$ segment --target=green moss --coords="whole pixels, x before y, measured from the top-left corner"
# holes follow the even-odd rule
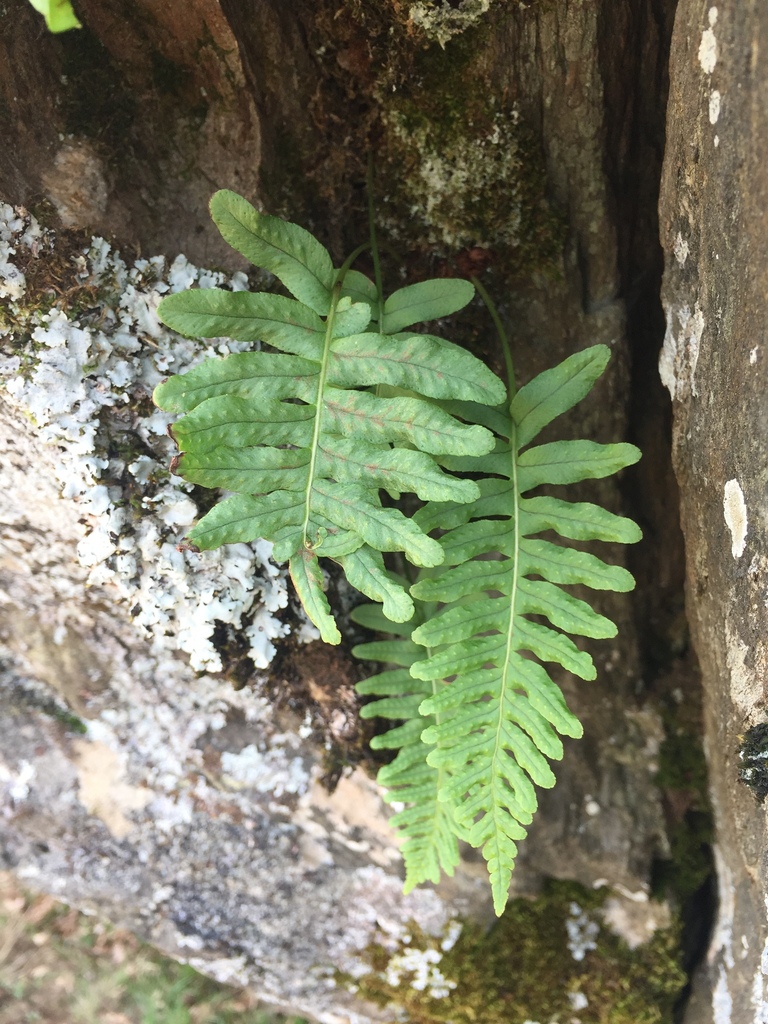
[[[18,708],[26,710],[31,708],[60,723],[67,731],[82,734],[87,733],[87,726],[78,716],[53,696],[29,685],[20,679],[14,686],[12,697],[13,704]]]
[[[690,704],[679,707],[671,703],[663,713],[666,737],[659,753],[659,766],[656,781],[668,807],[667,827],[670,849],[669,857],[658,861],[654,866],[652,891],[661,898],[673,899],[685,912],[687,903],[696,895],[713,871],[712,845],[714,838],[714,825],[709,803],[707,767],[701,740],[701,725],[695,700]]]
[[[738,777],[754,794],[759,803],[763,803],[768,792],[768,766],[765,761],[768,756],[768,724],[761,723],[748,730],[744,736],[740,737],[739,759],[741,763],[737,773]]]
[[[332,210],[331,219],[354,245],[366,232],[363,183],[366,151],[375,153],[376,211],[378,224],[402,251],[407,249],[410,268],[427,258],[453,256],[461,249],[488,248],[503,274],[553,272],[559,265],[565,233],[565,218],[549,203],[547,174],[540,133],[519,111],[512,97],[497,93],[495,66],[494,18],[484,14],[487,0],[454,2],[411,0],[313,0],[309,43],[319,59],[323,80],[313,112],[322,140],[309,159],[306,153],[281,155],[275,166],[286,166],[301,201],[311,185],[322,183],[322,201],[309,207],[319,214]],[[435,41],[422,23],[430,18],[460,23],[462,28],[447,40]],[[265,192],[273,199],[282,183],[265,181]],[[290,219],[299,219],[294,198],[290,203]]]
[[[371,972],[355,982],[360,995],[389,1008],[401,1007],[406,1019],[414,1024],[522,1024],[526,1021],[570,1020],[575,1014],[583,1024],[671,1024],[674,1005],[687,981],[679,963],[679,939],[677,927],[658,932],[645,946],[632,950],[605,928],[600,928],[595,949],[587,950],[582,960],[573,959],[566,923],[582,912],[597,923],[605,894],[588,890],[573,883],[551,882],[537,900],[513,899],[501,920],[488,932],[467,924],[453,948],[442,954],[439,942],[414,929],[407,949],[432,950],[433,974],[419,991],[416,973],[401,971],[400,981],[392,975],[393,954],[381,945],[372,945],[365,953]],[[449,994],[435,997],[430,988],[440,987],[440,976],[450,988]]]
[[[444,49],[434,44],[417,53],[409,80],[387,98],[381,113],[386,132],[377,159],[388,203],[385,213],[390,230],[417,247],[435,247],[444,253],[475,246],[492,249],[509,271],[551,268],[562,249],[565,225],[563,219],[547,200],[545,163],[540,141],[532,128],[521,120],[517,107],[512,103],[500,104],[490,87],[482,64],[486,45],[486,28],[472,28]]]
[[[81,734],[87,733],[87,726],[78,716],[68,711],[63,710],[54,704],[49,710],[46,708],[40,708],[45,713],[49,713],[49,715],[58,721],[69,731]]]

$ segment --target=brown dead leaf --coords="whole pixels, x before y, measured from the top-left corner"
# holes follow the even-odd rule
[[[56,920],[53,926],[53,930],[62,937],[68,938],[74,935],[78,929],[80,923],[81,917],[80,913],[75,909],[71,909],[65,914]]]
[[[56,905],[56,901],[50,895],[41,895],[33,898],[33,899],[25,913],[25,920],[28,925],[35,925],[44,919]]]

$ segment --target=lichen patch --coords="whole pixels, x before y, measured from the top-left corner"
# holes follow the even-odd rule
[[[725,522],[731,534],[732,543],[731,547],[733,558],[737,559],[741,557],[745,550],[748,527],[747,510],[743,492],[737,479],[731,479],[724,485],[723,505]]]
[[[423,222],[428,242],[443,252],[467,246],[503,245],[513,249],[519,244],[523,212],[523,192],[521,184],[524,157],[519,146],[518,119],[517,110],[494,112],[486,127],[448,132],[427,118],[415,118],[407,105],[393,105],[385,112],[385,122],[391,135],[393,149],[402,154],[409,167],[408,177],[401,184],[409,202],[411,218]],[[491,191],[508,207],[493,229],[479,196],[489,201]]]
[[[457,4],[443,0],[437,5],[431,0],[420,1],[413,4],[410,10],[410,18],[413,23],[423,30],[427,37],[436,41],[443,47],[454,36],[463,32],[474,24],[487,13],[495,0],[462,0]]]
[[[675,239],[673,247],[673,253],[677,262],[681,267],[684,266],[689,254],[689,243],[683,239],[682,234],[678,232]]]
[[[273,736],[273,744],[268,751],[260,751],[256,745],[250,744],[237,753],[226,751],[221,754],[221,764],[224,781],[231,787],[235,789],[253,788],[262,793],[270,793],[279,798],[287,794],[299,794],[305,792],[310,782],[310,774],[300,756],[287,753],[283,744],[276,742],[278,738]]]
[[[719,119],[721,106],[721,93],[717,90],[711,90],[709,98],[709,119],[711,124],[715,125]]]
[[[697,300],[692,311],[688,305],[677,307],[671,306],[667,308],[667,326],[662,350],[659,360],[659,373],[663,384],[668,389],[673,400],[682,400],[690,395],[698,398],[698,392],[695,381],[695,373],[700,351],[701,343],[706,324],[704,316]]]
[[[731,995],[728,986],[727,975],[723,964],[719,965],[718,980],[713,991],[712,998],[713,1024],[731,1024],[733,1004]]]
[[[160,256],[128,263],[103,239],[95,238],[68,264],[73,302],[62,309],[27,298],[27,279],[19,267],[38,263],[57,243],[26,211],[0,204],[0,293],[10,300],[0,331],[8,340],[9,356],[0,362],[0,381],[12,402],[34,422],[40,437],[59,449],[52,464],[62,499],[76,503],[83,529],[76,553],[94,592],[102,588],[131,609],[131,618],[140,636],[157,639],[171,637],[198,671],[221,671],[224,666],[214,638],[217,630],[240,631],[256,669],[266,668],[275,654],[274,640],[286,635],[290,628],[275,614],[288,605],[287,573],[271,561],[271,545],[263,541],[197,554],[176,548],[185,530],[199,514],[194,488],[168,471],[172,445],[165,433],[170,417],[151,406],[152,389],[169,373],[193,366],[207,356],[223,355],[249,347],[225,338],[204,342],[186,339],[166,329],[155,313],[162,296],[191,286],[242,289],[248,284],[242,272],[230,277],[193,266],[182,254],[170,262]]]
[[[718,57],[718,44],[713,30],[717,21],[718,13],[717,7],[712,6],[709,10],[708,15],[709,28],[704,30],[700,44],[698,54],[699,63],[705,73],[711,75],[715,68]]]

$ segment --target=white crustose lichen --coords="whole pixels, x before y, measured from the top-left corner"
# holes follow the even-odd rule
[[[221,671],[223,660],[212,639],[218,624],[242,633],[256,668],[266,668],[275,652],[272,641],[289,630],[274,613],[288,604],[286,573],[270,561],[270,543],[232,544],[220,550],[195,554],[177,549],[179,536],[198,514],[191,486],[167,470],[173,446],[165,434],[170,417],[150,405],[152,389],[168,374],[193,366],[206,356],[241,350],[249,346],[223,338],[205,342],[183,338],[161,325],[155,312],[162,296],[191,286],[245,289],[246,276],[238,272],[230,277],[193,266],[182,254],[169,264],[163,256],[126,263],[104,239],[97,238],[73,259],[73,285],[89,298],[82,312],[28,299],[24,268],[31,258],[44,259],[56,242],[26,211],[0,203],[0,296],[6,300],[8,313],[0,322],[0,335],[11,340],[0,363],[0,382],[8,396],[33,420],[41,436],[59,449],[51,464],[64,500],[75,502],[85,527],[76,553],[91,586],[106,588],[129,606],[133,622],[144,635],[187,652],[196,671]]]

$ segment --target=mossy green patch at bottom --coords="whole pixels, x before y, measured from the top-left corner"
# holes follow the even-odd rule
[[[714,824],[709,801],[707,767],[701,739],[701,715],[698,699],[694,696],[679,707],[671,700],[662,710],[666,737],[660,749],[656,784],[663,795],[668,810],[667,830],[670,848],[669,857],[655,863],[652,881],[652,892],[659,898],[671,899],[681,907],[684,915],[692,908],[687,906],[696,896],[714,870],[712,847],[714,839]]]
[[[454,947],[431,960],[450,990],[436,998],[434,985],[399,969],[400,979],[392,976],[393,953],[374,943],[364,954],[372,972],[355,981],[360,996],[386,1007],[402,1007],[403,1019],[415,1024],[519,1024],[577,1019],[583,1024],[673,1024],[673,1009],[687,981],[679,960],[679,929],[675,926],[656,933],[648,943],[634,950],[602,926],[595,936],[594,924],[600,925],[599,910],[607,894],[588,890],[574,883],[550,882],[539,898],[511,900],[502,919],[488,932],[467,923]],[[414,928],[407,948],[440,951],[440,944]],[[572,937],[584,924],[594,923],[589,934],[595,948]]]

